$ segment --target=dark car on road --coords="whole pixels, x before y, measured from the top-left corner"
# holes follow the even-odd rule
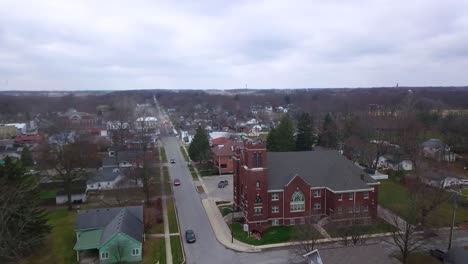
[[[175,179],[174,182],[174,186],[180,186],[181,184],[180,180],[179,179]]]
[[[431,256],[441,261],[443,261],[444,260],[445,252],[439,249],[431,249],[429,252]]]
[[[218,184],[218,188],[223,188],[227,186],[228,185],[228,181],[226,180],[221,180]]]
[[[194,230],[189,229],[187,231],[186,229],[185,235],[187,243],[194,243],[196,240],[195,235],[193,231]]]
[[[176,164],[175,159],[171,159],[170,162],[171,164],[175,164],[175,162]]]

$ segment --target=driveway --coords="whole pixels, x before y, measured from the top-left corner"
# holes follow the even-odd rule
[[[212,199],[216,201],[233,201],[233,188],[232,175],[222,175],[220,176],[213,176],[203,177],[203,181],[205,185],[208,190],[209,195],[208,196]],[[226,187],[222,188],[218,188],[218,183],[222,180],[227,180],[229,184]]]

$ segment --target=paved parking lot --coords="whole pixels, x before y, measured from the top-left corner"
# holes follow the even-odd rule
[[[233,194],[232,175],[223,175],[219,176],[215,176],[203,177],[203,181],[209,193],[209,197],[215,200],[216,201],[232,201],[233,199]],[[222,180],[228,180],[229,185],[224,188],[218,188],[218,183]]]

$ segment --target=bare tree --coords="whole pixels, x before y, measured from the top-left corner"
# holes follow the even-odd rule
[[[69,144],[65,144],[43,145],[40,160],[43,167],[50,169],[51,168],[55,173],[51,177],[60,182],[67,196],[68,201],[67,202],[68,210],[72,210],[72,201],[71,197],[73,188],[73,183],[78,180],[87,178],[88,174],[86,169],[95,166],[97,159],[97,153],[96,146],[88,143],[89,142],[81,142],[77,141]]]
[[[143,190],[145,194],[145,199],[147,204],[151,203],[150,202],[150,176],[152,173],[152,169],[149,163],[150,161],[148,153],[149,144],[151,139],[148,134],[151,128],[149,127],[147,121],[150,116],[151,111],[150,107],[140,107],[137,111],[137,120],[136,125],[138,142],[139,142],[140,159],[142,163],[141,166],[141,170],[138,170],[138,172],[143,184]]]
[[[114,142],[119,146],[123,146],[129,134],[129,131],[134,118],[134,114],[135,104],[132,100],[127,97],[122,97],[115,100],[112,104],[112,111],[110,116],[114,132],[113,136]]]
[[[430,186],[420,181],[418,181],[410,186],[410,198],[414,201],[415,205],[415,211],[417,214],[416,216],[419,223],[424,227],[426,227],[428,217],[444,203],[450,199],[450,195],[446,190],[439,186],[435,187]]]
[[[402,224],[399,218],[395,216],[393,219],[393,225],[398,226],[402,229],[400,230],[392,232],[392,240],[390,243],[394,244],[400,251],[402,259],[403,264],[407,264],[408,257],[411,253],[417,250],[422,246],[424,241],[424,237],[423,237],[417,233],[417,226],[413,224],[408,220]]]
[[[304,225],[299,225],[294,228],[293,237],[299,242],[294,246],[292,247],[290,252],[291,256],[289,262],[292,263],[299,263],[308,260],[304,255],[314,250],[317,241],[320,237],[320,234],[314,226],[316,223],[312,217],[306,217]]]

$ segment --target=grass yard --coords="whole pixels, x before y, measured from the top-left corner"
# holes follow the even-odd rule
[[[225,216],[233,211],[232,207],[231,205],[228,205],[224,206],[218,206],[219,209],[222,215]]]
[[[188,162],[189,162],[189,158],[187,153],[184,147],[182,146],[180,146],[180,150],[183,156],[185,161]]]
[[[168,199],[167,202],[167,207],[169,226],[169,232],[172,233],[177,233],[179,232],[175,209],[173,200],[172,199]]]
[[[51,264],[74,263],[76,262],[76,254],[73,249],[75,242],[75,230],[74,232],[76,217],[76,212],[69,212],[65,209],[58,210],[52,211],[48,214],[48,223],[52,226],[52,230],[45,241],[43,246],[38,249],[36,253],[20,261],[19,264]]]
[[[260,241],[252,237],[248,237],[247,233],[243,231],[242,224],[236,223],[232,225],[234,236],[234,238],[242,242],[253,245],[263,245],[270,244],[287,242],[292,240],[294,228],[293,226],[273,226],[268,228]]]
[[[359,226],[359,232],[362,232],[362,234],[370,234],[385,233],[395,231],[397,228],[381,219],[378,219],[378,222],[370,225],[365,225]],[[340,228],[336,228],[329,226],[331,227],[325,227],[326,230],[328,234],[332,237],[340,237],[340,236],[346,228],[347,227]]]
[[[149,238],[144,242],[143,249],[143,257],[142,264],[154,264],[159,262],[161,264],[166,264],[166,260],[165,243],[164,238]]]
[[[170,179],[168,168],[169,167],[165,166],[163,168],[164,186],[165,194],[172,194],[172,183]]]
[[[157,223],[155,224],[148,230],[150,234],[164,234],[164,227],[163,223]]]
[[[46,199],[55,199],[56,197],[56,191],[52,190],[48,190],[46,191],[41,191],[39,195],[41,200]]]
[[[407,187],[397,182],[390,180],[380,180],[381,184],[379,188],[379,204],[384,207],[387,208],[400,215],[404,218],[406,213],[410,197]],[[428,221],[430,225],[438,227],[443,226],[449,226],[451,223],[451,219],[452,205],[447,202],[443,204],[429,216]],[[458,206],[456,212],[456,224],[468,224],[468,209]]]
[[[173,263],[175,264],[179,264],[183,263],[184,259],[183,253],[182,252],[182,248],[180,238],[180,236],[172,236],[171,235],[170,240],[172,255]]]
[[[191,175],[193,179],[194,180],[198,180],[198,177],[196,172],[192,164],[188,164],[188,167],[190,171]]]
[[[164,147],[160,147],[161,162],[163,163],[167,163],[167,157],[166,152]]]

